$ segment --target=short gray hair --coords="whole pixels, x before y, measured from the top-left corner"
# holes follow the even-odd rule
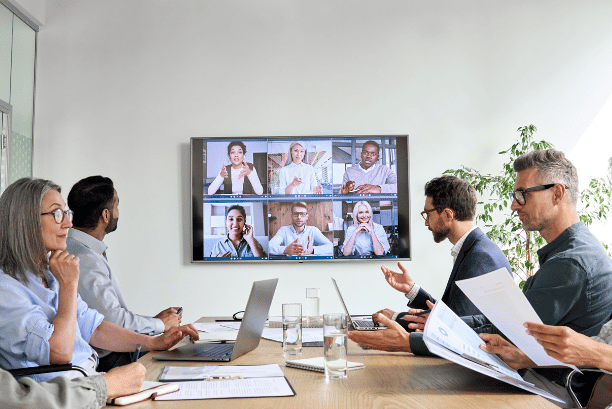
[[[28,282],[27,271],[45,279],[48,268],[47,252],[43,241],[41,218],[41,209],[42,201],[47,192],[54,190],[61,192],[61,187],[48,180],[29,178],[22,178],[10,185],[0,197],[0,268],[7,274],[24,284]]]
[[[524,154],[514,161],[514,169],[517,173],[530,168],[534,168],[538,170],[538,183],[542,184],[559,183],[565,185],[568,196],[569,203],[575,207],[578,200],[578,175],[575,167],[565,156],[563,152],[552,149],[534,151]]]

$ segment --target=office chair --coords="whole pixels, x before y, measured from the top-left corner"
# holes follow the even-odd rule
[[[603,409],[612,404],[612,375],[605,371],[598,369],[581,369],[580,371],[576,370],[572,370],[568,375],[566,379],[566,389],[576,407],[578,408]],[[602,373],[603,375],[599,377],[595,383],[588,402],[585,407],[582,405],[572,388],[572,380],[575,375],[581,373]]]
[[[71,371],[75,370],[83,374],[83,376],[88,376],[87,371],[81,367],[74,365],[71,362],[66,364],[62,364],[46,365],[35,367],[20,368],[8,370],[6,370],[10,373],[15,377],[29,376],[43,373],[60,372]]]

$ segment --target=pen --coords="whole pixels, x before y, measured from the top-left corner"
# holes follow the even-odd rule
[[[431,312],[431,309],[428,309],[414,314],[410,314],[410,315],[417,316],[421,316],[427,314]]]
[[[176,313],[177,315],[181,313],[183,309],[183,307],[180,307]]]
[[[132,362],[137,362],[139,358],[141,349],[141,345],[139,344],[138,343],[132,357]]]

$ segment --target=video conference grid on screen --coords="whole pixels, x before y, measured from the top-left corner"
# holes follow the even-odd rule
[[[398,227],[398,162],[403,162],[404,169],[400,168],[400,199],[407,201],[407,136],[356,136],[348,137],[253,138],[192,138],[192,165],[194,201],[202,197],[201,203],[194,202],[194,261],[223,260],[265,260],[292,259],[296,260],[362,258],[395,258],[407,256],[406,240],[400,240],[408,231]],[[399,217],[407,221],[407,213],[399,211]]]

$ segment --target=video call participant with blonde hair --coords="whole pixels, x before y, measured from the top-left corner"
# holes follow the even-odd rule
[[[386,233],[382,225],[373,222],[373,212],[370,203],[363,201],[358,201],[353,208],[353,225],[350,226],[345,233],[345,238],[342,251],[344,256],[354,255],[365,256],[374,255],[381,256],[388,252],[390,248]]]
[[[315,174],[314,167],[304,161],[306,150],[306,146],[305,142],[299,141],[295,141],[290,143],[289,153],[289,157],[285,166],[280,169],[280,185],[284,190],[284,194],[322,194],[322,187],[317,180]]]

